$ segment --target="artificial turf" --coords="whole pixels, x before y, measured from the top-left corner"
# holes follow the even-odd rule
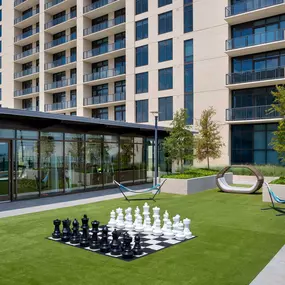
[[[189,217],[192,221],[192,231],[198,238],[169,248],[143,258],[130,262],[121,261],[53,242],[45,239],[53,230],[52,219],[79,218],[85,213],[92,219],[98,219],[102,224],[108,221],[110,211],[118,207],[141,206],[145,201],[127,203],[122,199],[118,199],[79,206],[44,212],[0,219],[0,283],[5,285],[16,284],[38,285],[43,284],[96,284],[109,285],[113,284],[182,285],[187,284],[210,285],[249,284],[285,243],[285,236],[284,217],[276,217],[274,211],[260,211],[263,206],[261,195],[249,195],[227,194],[212,190],[201,193],[185,196],[166,194],[160,194],[156,203],[152,201],[151,206],[160,206],[161,212],[167,209],[171,215],[179,214],[183,217]]]

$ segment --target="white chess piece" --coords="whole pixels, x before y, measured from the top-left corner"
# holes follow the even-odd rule
[[[173,217],[173,232],[175,235],[178,231],[178,227],[180,220],[180,215],[175,215],[177,216]]]
[[[132,216],[129,211],[128,214],[126,216],[125,221],[126,219],[125,224],[125,230],[129,231],[133,230]]]
[[[168,219],[163,219],[163,223],[162,232],[165,233],[167,229],[167,225],[168,221],[171,221]]]
[[[119,219],[119,214],[123,212],[123,209],[119,208],[117,208],[116,211],[117,215],[116,222],[117,224]]]
[[[143,216],[145,214],[149,214],[149,208],[150,208],[148,204],[146,202],[143,207]]]
[[[142,222],[142,218],[140,214],[137,216],[137,222],[135,226],[135,231],[139,232],[143,232],[144,230],[144,228]]]
[[[163,215],[163,223],[164,221],[163,225],[162,230],[164,232],[166,230],[166,226],[169,218],[169,215],[167,211],[165,211],[165,213]]]
[[[171,220],[168,219],[166,227],[166,230],[164,232],[164,237],[172,239],[170,238],[174,238],[174,235],[172,231],[172,225]]]
[[[115,228],[116,224],[116,214],[114,210],[112,210],[110,214],[110,219],[107,226],[111,228]]]
[[[161,224],[160,223],[160,219],[156,219],[155,222],[155,227],[153,231],[153,235],[158,236],[162,235],[163,234],[161,228],[160,229]]]
[[[184,233],[186,238],[189,239],[192,237],[192,232],[190,230],[190,226],[191,220],[187,218],[183,220],[184,228]]]
[[[124,229],[125,225],[124,220],[124,216],[122,212],[118,214],[118,221],[116,225],[116,228],[120,229]]]
[[[155,221],[158,217],[160,220],[160,215],[159,211],[160,213],[160,208],[156,207],[154,207],[153,210],[153,218]]]
[[[150,217],[147,217],[145,220],[144,233],[148,234],[152,234],[153,230],[151,225],[151,221]]]
[[[140,216],[140,210],[138,206],[137,206],[135,210],[135,217],[134,224],[133,224],[135,228],[137,222],[137,218],[139,214]]]
[[[130,207],[126,209],[125,210],[125,224],[127,224],[127,216],[130,215],[131,215],[131,208]]]
[[[185,240],[184,227],[182,222],[179,222],[177,229],[177,233],[175,237],[176,239],[181,241]]]

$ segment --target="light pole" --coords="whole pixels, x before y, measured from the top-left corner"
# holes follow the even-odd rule
[[[156,111],[152,111],[151,113],[155,116],[155,134],[154,151],[154,184],[157,185],[158,169],[158,114],[160,114]]]

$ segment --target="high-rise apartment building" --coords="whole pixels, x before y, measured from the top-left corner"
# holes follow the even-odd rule
[[[213,163],[219,165],[234,163],[279,164],[278,157],[269,144],[280,117],[275,113],[268,114],[266,110],[272,102],[271,92],[277,84],[283,84],[285,80],[285,0],[81,0],[17,0],[3,2],[3,49],[2,62],[3,66],[2,99],[1,103],[3,107],[14,108],[131,122],[146,123],[154,123],[153,111],[159,112],[159,125],[168,126],[176,109],[187,108],[189,124],[195,124],[204,109],[212,106],[218,111],[215,119],[222,124],[221,132],[225,144],[221,158]]]

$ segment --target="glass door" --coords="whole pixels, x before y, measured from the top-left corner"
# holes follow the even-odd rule
[[[10,181],[11,181],[10,176],[11,168],[10,151],[10,147],[9,142],[0,141],[0,201],[9,201],[11,200]]]

